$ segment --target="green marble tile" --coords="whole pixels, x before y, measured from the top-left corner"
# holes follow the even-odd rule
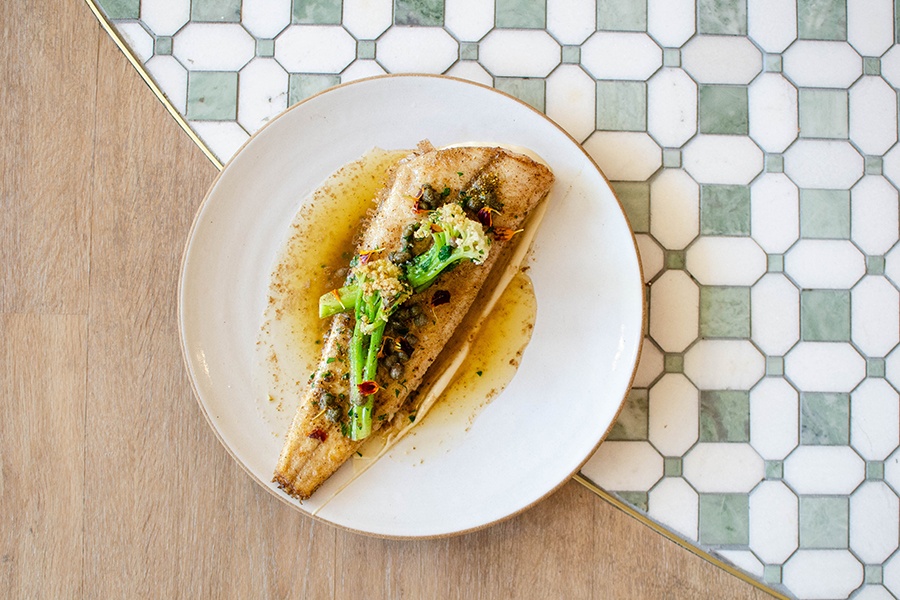
[[[292,5],[292,22],[296,24],[340,24],[342,17],[342,0],[293,0]]]
[[[581,48],[578,46],[564,45],[562,48],[561,58],[563,64],[579,64],[581,59]]]
[[[639,491],[619,491],[614,494],[632,506],[647,513],[648,507],[648,493]]]
[[[797,0],[797,21],[799,38],[814,40],[847,40],[847,7],[846,0]]]
[[[444,0],[394,0],[394,24],[399,25],[442,26],[444,18]]]
[[[682,154],[680,149],[666,148],[662,150],[662,157],[663,167],[668,168],[680,168],[682,163]]]
[[[750,326],[750,287],[734,287],[700,286],[700,337],[705,338],[749,338],[751,333]]]
[[[850,303],[851,299],[849,290],[802,290],[800,300],[800,332],[802,341],[818,341],[845,342],[849,341],[851,328],[850,321],[851,308]]]
[[[749,543],[749,496],[745,494],[699,494],[699,540],[702,545],[739,545],[744,546]]]
[[[529,104],[533,107],[542,112],[545,110],[545,79],[520,78],[516,77],[494,77],[494,87],[499,90],[511,95]]]
[[[187,104],[187,109],[186,113],[188,120],[232,120],[236,119],[237,105],[238,74],[234,72],[206,72],[196,71],[188,73]]]
[[[546,0],[496,0],[495,9],[495,25],[499,28],[518,28],[543,29],[546,25]]]
[[[883,275],[885,267],[885,258],[882,256],[870,256],[866,256],[866,273],[870,275]]]
[[[312,74],[291,74],[289,77],[289,105],[292,105],[304,99],[340,83],[340,77],[336,75]]]
[[[784,173],[784,159],[782,154],[767,154],[765,158],[765,171],[768,173]]]
[[[783,478],[784,469],[782,460],[765,460],[765,473],[766,479],[773,480],[778,480]]]
[[[802,392],[800,396],[800,443],[806,445],[849,445],[849,416],[850,406],[849,395],[845,393],[821,392]]]
[[[767,272],[779,273],[784,271],[784,255],[780,254],[768,254],[767,257]]]
[[[746,0],[697,0],[697,27],[700,34],[747,35],[747,15]]]
[[[256,56],[261,57],[273,57],[275,48],[275,39],[257,39],[256,44]]]
[[[764,566],[763,575],[763,580],[769,584],[780,584],[782,581],[782,566],[775,564],[768,564]]]
[[[597,0],[597,30],[630,31],[647,31],[647,4],[646,0]]]
[[[822,138],[847,139],[849,130],[848,95],[846,90],[811,89],[801,88],[798,95],[800,136],[808,138]]]
[[[374,59],[376,55],[376,42],[373,40],[359,40],[357,43],[357,58],[362,59]]]
[[[98,0],[100,7],[109,19],[135,19],[139,18],[140,6],[140,0]]]
[[[203,22],[240,22],[241,18],[241,0],[192,0],[190,16],[192,21]]]
[[[883,581],[883,565],[864,565],[864,583],[870,585],[880,585]]]
[[[664,356],[664,372],[669,373],[683,373],[684,369],[684,358],[683,354],[677,353],[666,353]]]
[[[881,378],[885,376],[885,358],[875,357],[873,358],[866,358],[866,373],[867,377]]]
[[[849,518],[849,499],[845,497],[827,496],[823,497],[809,496],[801,496],[799,500],[799,539],[800,547],[806,549],[838,549],[847,548],[848,544]]]
[[[784,356],[766,356],[765,370],[766,376],[783,376],[784,372]]]
[[[698,126],[701,133],[712,134],[726,134],[747,135],[749,126],[748,105],[748,92],[746,86],[719,85],[700,85],[698,91]]]
[[[173,38],[170,36],[158,36],[154,42],[154,55],[171,55],[173,46]]]
[[[479,47],[477,42],[460,42],[460,60],[477,60],[479,52]]]
[[[646,101],[647,88],[645,82],[629,81],[598,81],[596,89],[596,127],[600,130],[623,131],[645,131],[647,122],[646,118],[647,106]]]
[[[883,158],[880,156],[865,156],[865,173],[871,175],[881,175],[883,171]]]
[[[681,51],[677,48],[663,48],[663,66],[668,67],[676,68],[681,66]]]
[[[863,68],[864,74],[869,75],[881,75],[881,63],[880,58],[876,57],[863,57]]]
[[[765,54],[763,67],[766,72],[780,73],[783,69],[783,59],[781,54]]]
[[[645,233],[649,231],[650,207],[650,188],[648,182],[635,182],[617,181],[612,183],[613,188],[622,204],[633,230],[637,233]]]
[[[700,442],[749,442],[749,392],[740,390],[703,390],[700,396]]]
[[[897,43],[900,39],[900,0],[894,0],[894,26],[894,35],[895,33],[894,42]]]
[[[884,461],[867,461],[866,466],[866,480],[883,480],[884,476]]]
[[[700,230],[703,235],[748,236],[750,232],[750,187],[737,185],[721,185],[711,184],[701,186],[700,195]]]
[[[648,417],[649,413],[648,402],[648,390],[641,388],[633,388],[629,393],[622,410],[608,436],[607,440],[624,440],[635,441],[648,439]]]
[[[664,477],[679,477],[682,475],[683,467],[683,462],[681,457],[664,457]]]
[[[850,205],[850,191],[844,190],[800,189],[799,197],[800,234],[802,238],[829,239],[849,239],[851,234]]]

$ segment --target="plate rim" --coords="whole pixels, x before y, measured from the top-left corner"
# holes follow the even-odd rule
[[[550,117],[522,100],[491,86],[449,75],[420,73],[397,73],[370,76],[335,85],[318,92],[283,110],[248,137],[224,164],[210,183],[201,201],[195,210],[191,225],[187,233],[180,261],[176,294],[178,331],[183,365],[189,380],[194,398],[210,429],[229,455],[251,479],[271,495],[294,510],[318,522],[349,532],[379,539],[404,540],[427,540],[461,536],[487,528],[516,517],[551,496],[573,478],[596,452],[606,439],[621,413],[636,376],[645,343],[644,326],[647,316],[648,304],[643,267],[635,232],[622,202],[608,178],[596,162],[576,139]],[[508,514],[485,523],[456,531],[423,535],[395,535],[361,530],[329,520],[301,508],[302,502],[292,501],[259,477],[239,458],[222,436],[200,396],[185,340],[184,295],[184,279],[187,260],[196,229],[213,191],[226,170],[254,139],[283,116],[318,97],[346,87],[373,81],[395,78],[446,80],[495,93],[519,104],[546,121],[572,142],[603,180],[614,198],[627,226],[637,264],[641,301],[641,328],[631,374],[613,418],[597,442],[580,463],[557,484],[529,503]]]

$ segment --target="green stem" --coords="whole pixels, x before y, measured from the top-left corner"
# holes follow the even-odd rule
[[[326,318],[346,311],[351,309],[355,306],[360,295],[358,285],[354,283],[336,290],[337,296],[334,291],[325,294],[320,297],[319,304],[319,318]]]

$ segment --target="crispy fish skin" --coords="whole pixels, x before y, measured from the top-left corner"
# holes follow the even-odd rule
[[[363,235],[358,250],[384,248],[384,255],[399,248],[403,226],[422,217],[416,211],[416,197],[423,185],[429,184],[436,189],[466,189],[488,177],[497,183],[497,196],[504,205],[503,213],[494,215],[493,225],[515,229],[522,228],[528,213],[547,195],[554,177],[547,167],[526,157],[500,148],[480,147],[460,147],[441,150],[421,149],[419,154],[405,160],[396,168],[393,179]],[[306,499],[363,444],[342,436],[340,425],[331,423],[319,415],[317,395],[326,390],[337,397],[347,393],[347,382],[342,377],[348,370],[347,350],[353,327],[353,317],[345,313],[334,317],[322,350],[322,357],[309,388],[301,402],[290,429],[276,468],[273,480],[287,493],[299,499]],[[432,288],[412,297],[426,306],[436,288],[450,293],[451,302],[435,308],[437,318],[417,330],[418,343],[406,364],[404,385],[391,384],[380,367],[378,379],[384,386],[375,396],[374,431],[387,424],[416,388],[476,299],[493,266],[504,262],[515,241],[495,239],[483,265],[466,262],[440,277]]]

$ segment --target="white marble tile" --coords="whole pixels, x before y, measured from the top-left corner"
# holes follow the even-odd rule
[[[632,32],[596,32],[582,45],[581,62],[594,78],[616,80],[647,80],[662,64],[662,51],[647,34]]]
[[[883,573],[883,582],[885,586],[895,597],[900,595],[900,552],[884,564]]]
[[[894,3],[890,0],[847,0],[847,38],[850,44],[863,56],[880,56],[892,45],[894,38]]]
[[[800,87],[848,88],[862,73],[862,59],[848,43],[836,41],[797,40],[783,55],[783,70],[793,82]]]
[[[665,352],[681,352],[699,336],[699,289],[690,277],[683,271],[672,270],[665,273],[650,288],[650,317],[649,328],[650,334]]]
[[[687,268],[702,285],[727,285],[746,286],[751,285],[765,273],[767,266],[767,256],[752,239],[736,237],[701,237],[687,251]]]
[[[895,45],[881,58],[881,74],[886,80],[889,83],[895,87],[900,87],[900,45]]]
[[[664,357],[661,351],[649,340],[645,340],[642,349],[640,358],[633,385],[635,387],[649,387],[663,371]]]
[[[357,40],[374,40],[391,26],[393,5],[392,0],[343,0],[342,24]],[[452,2],[448,1],[448,5]]]
[[[900,449],[898,449],[884,462],[884,480],[893,488],[895,492],[900,493]],[[900,565],[896,565],[898,569],[900,569]],[[900,576],[900,572],[898,572],[898,576]],[[898,579],[898,583],[900,583],[900,579]]]
[[[850,392],[865,376],[866,368],[865,361],[850,344],[834,342],[800,342],[785,356],[785,374],[803,391],[828,392]]]
[[[865,355],[878,357],[887,355],[900,339],[900,297],[896,288],[891,285],[886,278],[879,276],[866,276],[851,291],[851,336],[853,341]]]
[[[816,600],[820,599],[845,598],[863,582],[863,567],[850,552],[842,550],[800,550],[783,566],[782,581],[795,595],[802,599]]]
[[[850,498],[849,516],[850,522],[850,547],[861,560],[868,564],[879,564],[886,560],[898,547],[898,536],[900,536],[900,499],[882,482],[865,482],[853,494]]]
[[[799,308],[800,292],[783,274],[771,273],[764,276],[751,288],[751,337],[761,350],[767,354],[777,356],[785,355],[798,340],[800,333],[800,319]]]
[[[357,59],[350,64],[341,74],[341,83],[345,83],[364,78],[386,74],[385,70],[375,59]]]
[[[190,71],[238,71],[255,56],[255,40],[238,24],[208,23],[192,23],[183,28],[173,39],[173,55]]]
[[[749,444],[737,443],[699,443],[684,457],[683,468],[684,476],[699,493],[749,493],[764,477],[764,463]]]
[[[850,444],[865,460],[885,460],[900,443],[900,403],[898,403],[898,393],[883,379],[869,378],[860,385],[851,395],[850,420]]]
[[[238,91],[238,108],[237,121],[249,132],[254,132],[285,109],[288,104],[288,75],[274,59],[268,58],[256,58],[241,70],[239,77],[241,84]]]
[[[532,30],[494,29],[479,45],[479,61],[495,76],[532,77],[545,77],[561,62],[561,46],[546,31]],[[529,60],[524,62],[521,58],[524,54],[529,56]]]
[[[117,24],[117,28],[120,33],[137,58],[142,62],[146,62],[149,58],[153,56],[154,48],[154,41],[152,36],[137,22]]]
[[[648,234],[637,234],[635,235],[641,261],[644,281],[648,282],[652,279],[662,270],[664,262],[664,254],[662,249],[656,241]]]
[[[663,68],[650,79],[647,85],[647,93],[648,131],[662,147],[679,148],[697,132],[697,86],[683,70],[672,68]]]
[[[140,19],[156,36],[172,36],[190,20],[190,0],[156,0],[152,2],[142,2],[140,8]]]
[[[602,488],[612,491],[648,491],[663,475],[663,459],[649,443],[638,441],[606,441],[581,469],[582,473]]]
[[[764,566],[752,552],[744,550],[731,550],[717,549],[712,553],[718,555],[746,573],[756,577],[762,577],[764,572]]]
[[[681,478],[668,477],[663,479],[649,492],[648,503],[648,514],[654,519],[689,539],[695,540],[698,536],[699,497],[696,491]]]
[[[879,76],[864,76],[852,86],[849,92],[849,116],[850,138],[860,149],[863,153],[874,155],[884,154],[897,140],[897,93]]]
[[[749,498],[749,523],[750,547],[756,555],[768,564],[781,564],[799,547],[798,532],[799,525],[798,500],[795,494],[781,482],[765,481],[755,488]]]
[[[750,443],[760,456],[767,460],[783,460],[799,443],[799,396],[796,390],[782,378],[766,377],[750,393]]]
[[[291,23],[291,0],[243,0],[241,4],[241,23],[251,34],[260,39],[270,39],[275,37]],[[350,0],[346,0],[345,7]],[[144,1],[144,5],[150,3]]]
[[[647,133],[639,132],[611,131],[597,131],[585,141],[584,147],[602,170],[608,179],[622,181],[644,181],[661,166],[662,154],[660,148]]]
[[[865,176],[851,189],[851,238],[866,253],[872,255],[886,254],[897,241],[900,228],[898,218],[898,192],[885,178],[878,176]]]
[[[219,159],[224,162],[234,154],[249,138],[249,134],[236,122],[190,121],[189,125],[205,143],[209,147],[213,149]]]
[[[893,249],[885,255],[885,275],[892,281],[894,285],[900,288],[900,245],[895,245]]]
[[[751,203],[751,235],[766,253],[781,254],[788,250],[799,237],[799,191],[795,184],[784,174],[776,173],[766,173],[753,182],[750,189]]]
[[[900,346],[897,346],[885,360],[885,378],[893,385],[895,389],[900,389]]]
[[[798,91],[779,73],[766,73],[761,75],[752,82],[748,89],[749,134],[764,151],[779,153],[784,151],[798,136]]]
[[[671,373],[663,376],[649,391],[649,440],[663,456],[682,456],[699,438],[699,391],[684,375]]]
[[[380,37],[377,43],[376,57],[389,73],[414,72],[443,73],[457,60],[459,53],[459,44],[444,29],[437,27],[392,27]],[[428,48],[428,52],[410,52],[410,48]]]
[[[561,44],[576,45],[583,43],[596,29],[596,0],[547,0],[546,4],[547,22],[547,31],[553,35]]]
[[[341,26],[291,25],[277,38],[275,46],[275,56],[288,72],[299,73],[339,73],[356,58],[356,41]],[[322,47],[328,47],[330,52],[324,53],[320,51]]]
[[[683,45],[695,32],[695,0],[647,0],[647,21],[648,31],[657,41],[661,46],[677,48]]]
[[[749,36],[758,43],[765,52],[772,53],[781,53],[797,38],[797,16],[796,3],[782,0],[748,0],[747,9],[748,31]]]
[[[185,114],[186,110],[187,76],[187,72],[178,60],[171,56],[158,55],[150,59],[145,65],[149,73],[177,111],[181,114]]]
[[[701,340],[692,347],[684,357],[684,372],[698,388],[705,390],[724,390],[728,389],[749,390],[764,375],[765,365],[764,358],[748,340]]]
[[[850,289],[865,273],[865,258],[851,242],[843,240],[830,240],[802,239],[785,256],[784,262],[785,270],[801,287],[811,289]]]
[[[850,597],[854,600],[895,600],[895,598],[884,586],[878,585],[864,585]]]
[[[794,143],[784,154],[784,171],[799,186],[803,188],[828,189],[848,189],[863,175],[864,160],[849,143],[841,141],[802,139]]]
[[[784,480],[799,494],[848,495],[862,482],[865,474],[865,463],[851,448],[844,446],[821,446],[801,445],[784,461]]]
[[[699,83],[740,84],[748,84],[762,69],[762,58],[760,52],[745,36],[725,36],[697,35],[686,44],[682,52],[682,67]]]
[[[560,66],[547,78],[545,91],[546,99],[545,113],[577,140],[584,140],[594,131],[596,108],[596,84],[579,66],[566,64]]]
[[[683,171],[674,169],[666,169],[654,179],[651,186],[650,223],[651,233],[666,249],[677,250],[684,248],[699,235],[699,185]]]
[[[462,41],[477,41],[490,31],[494,24],[494,2],[481,0],[445,0],[444,7],[444,27]]]
[[[700,134],[693,138],[685,147],[683,154],[683,167],[700,183],[723,184],[748,184],[763,168],[763,153],[749,137],[730,135],[712,135]]]
[[[457,77],[489,86],[493,85],[493,78],[480,64],[474,61],[457,61],[445,74]]]

